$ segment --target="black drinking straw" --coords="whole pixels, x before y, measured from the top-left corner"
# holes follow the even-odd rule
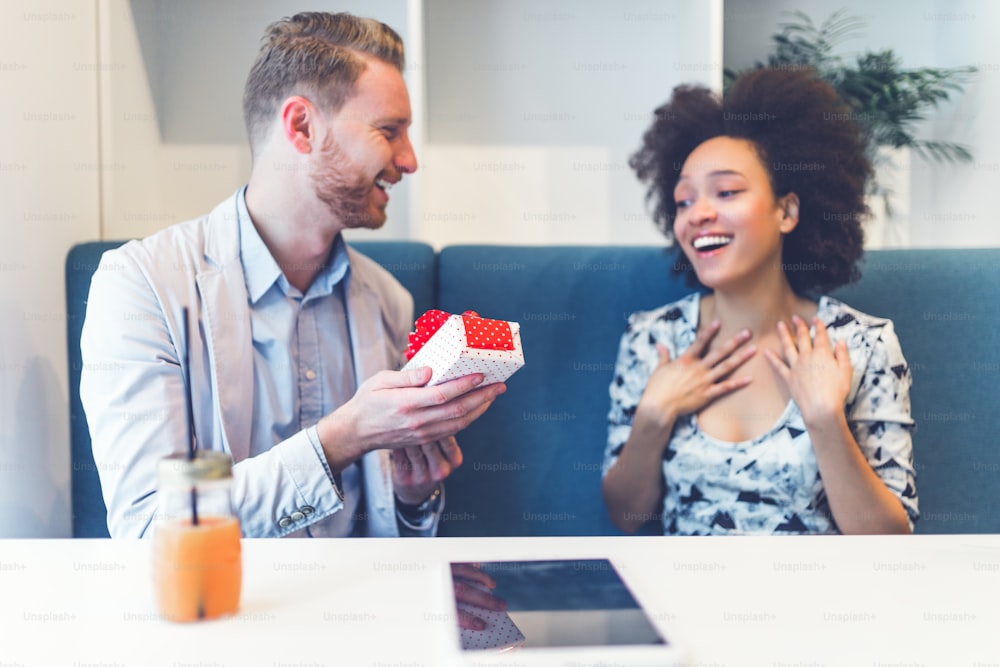
[[[189,320],[188,309],[185,305],[182,309],[183,332],[182,341],[184,349],[183,375],[185,379],[185,395],[187,419],[187,440],[188,446],[187,459],[192,462],[195,458],[196,450],[195,433],[193,411],[193,404],[189,379],[191,374],[189,351]],[[191,501],[191,517],[193,526],[198,526],[197,494],[196,487],[192,486],[190,491]]]
[[[185,305],[182,309],[183,330],[182,343],[184,347],[184,354],[183,371],[187,420],[187,432],[186,437],[188,445],[187,460],[193,462],[196,456],[196,445],[192,393],[190,380],[191,374],[189,347],[189,314],[188,309]],[[199,526],[197,506],[198,502],[196,486],[192,485],[190,490],[192,526]],[[201,586],[199,586],[197,616],[200,620],[205,617],[205,609]]]

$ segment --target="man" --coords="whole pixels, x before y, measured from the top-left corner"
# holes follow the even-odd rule
[[[502,384],[484,386],[478,373],[429,388],[430,369],[396,371],[413,321],[413,299],[384,269],[345,245],[340,234],[345,228],[379,228],[385,221],[389,188],[418,167],[407,132],[412,116],[403,77],[404,56],[401,38],[385,24],[344,14],[302,13],[271,25],[246,83],[243,108],[254,163],[248,184],[208,214],[106,253],[93,280],[81,342],[84,363],[80,386],[113,537],[147,535],[156,509],[156,467],[160,458],[188,447],[186,391],[190,391],[197,446],[229,452],[234,460],[233,502],[245,536],[433,535],[442,506],[441,483],[463,459],[454,435],[480,416],[506,387]],[[182,311],[191,312],[191,326],[184,330]]]

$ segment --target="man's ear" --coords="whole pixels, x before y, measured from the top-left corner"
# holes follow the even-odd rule
[[[310,153],[312,149],[312,144],[316,134],[317,111],[309,100],[301,96],[291,96],[282,103],[281,110],[281,125],[284,137],[299,153]]]
[[[778,199],[778,205],[782,212],[779,228],[781,232],[786,234],[790,232],[797,226],[799,219],[799,210],[800,202],[796,193],[789,193]]]

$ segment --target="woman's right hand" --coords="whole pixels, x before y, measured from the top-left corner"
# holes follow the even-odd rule
[[[657,367],[651,375],[636,410],[633,428],[646,426],[654,429],[671,427],[677,418],[699,411],[717,398],[747,386],[751,381],[750,377],[730,378],[728,377],[756,353],[756,345],[746,343],[751,339],[751,331],[744,329],[714,350],[706,354],[721,325],[719,321],[714,321],[700,332],[689,348],[674,360],[663,345],[657,344],[660,359]]]
[[[612,521],[625,532],[633,532],[654,516],[663,492],[663,476],[659,463],[677,417],[698,411],[719,397],[742,388],[751,382],[749,377],[729,379],[730,375],[756,353],[756,345],[747,344],[751,336],[749,330],[743,330],[714,350],[709,351],[710,344],[720,330],[720,323],[716,321],[701,331],[688,349],[673,361],[665,346],[657,345],[660,360],[649,379],[636,409],[629,437],[618,458],[603,479],[602,490]]]

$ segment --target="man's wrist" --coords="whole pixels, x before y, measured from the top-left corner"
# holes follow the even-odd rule
[[[333,412],[320,419],[316,426],[316,434],[329,466],[334,473],[338,474],[361,457],[365,452],[359,447],[351,447],[351,440],[340,426],[344,421]]]
[[[425,499],[418,503],[407,503],[400,499],[398,494],[395,499],[396,509],[401,518],[411,523],[420,521],[424,517],[437,511],[442,497],[442,485],[439,483]]]

